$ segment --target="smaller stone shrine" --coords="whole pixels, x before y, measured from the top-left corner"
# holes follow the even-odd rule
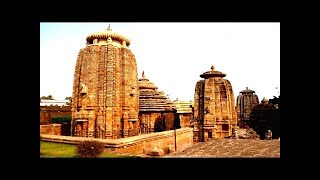
[[[144,73],[143,71],[142,78],[138,80],[139,92],[139,115],[140,133],[146,133],[159,132],[168,130],[172,130],[178,126],[175,121],[176,111],[174,103],[169,99],[165,96],[164,92],[157,91],[158,87],[157,87],[145,77]]]
[[[232,134],[232,129],[237,126],[237,118],[235,109],[235,105],[234,96],[231,84],[229,80],[222,78],[227,75],[223,73],[214,69],[214,66],[212,66],[210,71],[205,72],[199,76],[205,79],[203,80],[199,80],[195,86],[194,103],[194,142],[201,142],[210,140],[214,138],[221,138],[230,137]]]
[[[180,127],[192,127],[193,117],[193,102],[191,101],[181,101],[177,99],[173,101],[176,107],[177,112],[177,116],[178,122],[179,120]]]
[[[244,128],[248,129],[250,126],[250,114],[252,110],[252,109],[255,105],[259,104],[259,100],[257,94],[256,96],[255,91],[248,89],[248,87],[246,87],[246,89],[240,92],[240,93],[237,98],[236,108],[238,117],[238,125],[240,128]]]

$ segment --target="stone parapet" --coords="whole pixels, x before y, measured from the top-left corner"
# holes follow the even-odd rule
[[[61,124],[49,124],[45,125],[40,125],[40,134],[55,135],[61,135]]]
[[[61,136],[53,135],[41,134],[43,141],[56,142],[60,143],[73,144],[77,144],[82,141],[87,141],[89,140],[103,142],[106,149],[104,150],[109,151],[113,151],[123,153],[141,154],[156,147],[164,150],[170,147],[175,146],[179,152],[193,144],[193,132],[192,128],[182,128],[180,129],[167,131],[142,135],[124,138],[118,139],[109,139],[89,138],[81,137]]]

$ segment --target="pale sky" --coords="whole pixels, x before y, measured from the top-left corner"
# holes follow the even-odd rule
[[[144,70],[146,77],[157,86],[159,91],[164,91],[171,100],[179,99],[189,101],[194,99],[194,93],[196,82],[202,79],[199,75],[209,70],[213,64],[216,70],[223,72],[227,75],[224,79],[228,79],[231,83],[235,97],[235,101],[239,93],[247,87],[255,91],[261,101],[263,97],[270,98],[279,94],[280,90],[280,23],[166,23],[107,23],[40,23],[40,96],[52,95],[56,100],[61,100],[68,96],[72,96],[73,79],[76,61],[80,49],[85,47],[86,37],[92,33],[105,30],[111,24],[111,29],[127,37],[131,40],[130,48],[136,58],[138,71],[138,79]]]

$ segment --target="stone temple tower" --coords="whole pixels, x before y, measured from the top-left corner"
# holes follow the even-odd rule
[[[207,71],[199,76],[205,79],[198,81],[195,88],[194,101],[194,142],[200,142],[207,141],[213,138],[223,138],[227,136],[231,136],[232,128],[236,128],[237,124],[237,118],[235,108],[234,94],[232,88],[231,83],[227,80],[222,78],[227,75],[219,71],[214,70],[214,66],[212,66],[211,71]]]
[[[93,137],[105,139],[114,139],[137,135],[139,128],[138,122],[139,106],[138,81],[136,60],[134,55],[129,48],[130,40],[122,35],[112,31],[109,24],[108,30],[91,34],[86,39],[86,47],[79,51],[74,74],[72,101],[72,136]]]
[[[248,87],[246,87],[246,90],[241,91],[237,98],[237,104],[236,108],[238,116],[238,126],[241,128],[249,128],[250,124],[249,123],[250,118],[250,114],[254,105],[259,104],[259,100],[257,94],[256,96],[255,91],[248,89]]]

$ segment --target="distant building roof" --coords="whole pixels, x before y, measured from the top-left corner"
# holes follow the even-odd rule
[[[248,89],[248,87],[245,88],[247,89],[240,91],[240,93],[245,94],[251,93],[255,93],[255,91]]]
[[[50,105],[55,106],[68,106],[67,103],[68,102],[70,101],[68,100],[49,100],[41,99],[40,106],[52,106]]]
[[[179,101],[178,99],[172,102],[174,103],[176,107],[177,113],[193,113],[192,108],[194,105],[192,101]]]

